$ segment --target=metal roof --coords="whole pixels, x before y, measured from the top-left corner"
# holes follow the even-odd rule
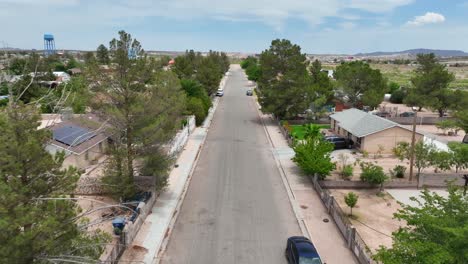
[[[88,129],[73,125],[70,125],[58,128],[57,128],[53,130],[53,139],[66,145],[74,147],[96,136],[96,134]]]
[[[400,127],[399,124],[384,118],[353,108],[336,113],[329,117],[339,122],[339,126],[352,134],[357,137],[362,137],[381,131],[397,126]]]

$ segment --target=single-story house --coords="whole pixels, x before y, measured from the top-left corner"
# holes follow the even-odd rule
[[[79,68],[71,68],[73,69],[69,69],[69,73],[72,75],[77,75],[82,74],[82,70]]]
[[[84,116],[63,121],[59,123],[55,123],[51,126],[47,127],[52,133],[52,139],[46,147],[46,149],[49,153],[54,154],[60,151],[65,151],[65,159],[63,165],[63,167],[73,166],[84,170],[97,162],[98,159],[104,156],[108,143],[108,136],[105,132],[105,127],[100,126],[97,120],[92,119],[96,117],[84,115]]]
[[[393,148],[400,142],[411,142],[412,136],[412,131],[392,121],[354,108],[346,110],[330,115],[331,123],[331,128],[335,134],[346,138],[354,143],[354,147],[362,151],[366,151],[369,153],[375,153],[379,151],[379,148],[383,147],[382,153],[391,153]],[[418,132],[415,135],[416,142],[424,139],[424,135]]]
[[[56,81],[62,83],[60,82],[65,82],[65,83],[70,81],[71,80],[71,76],[67,73],[62,71],[54,71],[53,73],[56,78],[57,78]]]

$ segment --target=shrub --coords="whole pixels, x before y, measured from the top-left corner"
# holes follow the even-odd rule
[[[394,82],[390,82],[388,85],[388,93],[393,94],[395,91],[400,90],[400,85],[398,83]]]
[[[331,162],[331,157],[330,155],[334,148],[330,142],[325,141],[322,137],[319,136],[314,138],[307,138],[304,142],[296,143],[294,146],[295,155],[292,160],[299,166],[306,175],[313,175],[317,174],[322,180],[335,168],[335,164]]]
[[[363,152],[362,150],[362,154],[363,158],[368,158],[369,156],[369,152],[364,150]]]
[[[193,97],[189,97],[187,104],[187,109],[191,114],[195,115],[196,121],[196,125],[199,126],[202,124],[205,119],[207,115],[205,108],[201,99]]]
[[[406,170],[406,167],[401,165],[397,165],[392,169],[391,168],[390,173],[393,177],[400,178],[404,178]]]
[[[207,112],[208,110],[212,105],[211,99],[210,98],[207,93],[205,88],[198,82],[193,80],[187,79],[183,79],[180,81],[182,89],[184,90],[188,97],[192,97],[199,98],[203,103],[205,111]]]
[[[248,77],[248,80],[254,81],[258,81],[259,78],[261,74],[261,69],[259,65],[255,64],[252,64],[248,66],[245,71]]]
[[[449,142],[448,145],[450,150],[452,154],[451,164],[455,167],[457,174],[459,170],[462,169],[468,168],[468,144],[466,144],[458,142]]]
[[[453,157],[452,152],[442,151],[434,151],[431,156],[430,161],[430,165],[434,166],[435,168],[435,172],[437,172],[437,170],[445,171],[450,170],[453,162]]]
[[[283,126],[290,135],[292,133],[293,129],[289,124],[287,121],[283,121]]]
[[[342,172],[342,177],[347,180],[349,180],[353,175],[353,166],[351,165],[347,165],[343,167]]]
[[[387,174],[386,176],[382,167],[368,162],[363,162],[360,164],[362,171],[360,177],[362,181],[368,182],[369,183],[373,185],[380,185],[380,191],[384,190],[383,189],[383,183],[388,179]]]
[[[401,89],[400,89],[393,91],[393,93],[391,94],[390,101],[392,103],[399,104],[403,103],[403,99],[405,98],[406,94],[406,92]]]

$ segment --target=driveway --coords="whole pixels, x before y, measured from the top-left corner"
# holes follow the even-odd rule
[[[387,192],[396,200],[404,204],[413,206],[417,206],[417,202],[411,201],[410,197],[415,197],[419,199],[420,198],[421,190],[396,189],[386,189],[386,193]],[[443,197],[448,197],[448,192],[445,190],[436,189],[432,189],[429,191],[434,192]]]

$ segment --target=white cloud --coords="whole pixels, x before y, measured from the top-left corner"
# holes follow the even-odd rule
[[[392,10],[398,7],[408,5],[414,2],[414,0],[351,0],[350,6],[348,7],[364,10],[371,12],[381,13],[382,12],[387,12]]]
[[[441,23],[445,21],[445,17],[442,15],[437,13],[431,12],[427,12],[425,15],[421,16],[417,16],[412,20],[407,22],[407,25],[414,26],[420,26],[428,24],[432,24]]]
[[[383,13],[388,12],[398,7],[410,4],[415,0],[284,0],[236,0],[232,1],[206,0],[104,0],[97,1],[89,0],[46,0],[42,1],[36,0],[0,0],[0,8],[3,17],[0,17],[0,22],[11,21],[11,18],[23,19],[27,17],[32,21],[38,20],[51,22],[56,21],[67,22],[73,18],[80,19],[82,23],[90,24],[95,23],[99,25],[148,17],[160,17],[172,19],[187,20],[197,18],[206,18],[237,21],[258,21],[275,28],[281,28],[288,19],[299,19],[311,25],[317,25],[323,23],[326,18],[333,17],[344,19],[350,18],[354,19],[359,17],[347,13],[350,8],[375,13]],[[44,16],[44,12],[54,14],[48,18]],[[54,12],[59,8],[61,12]]]

